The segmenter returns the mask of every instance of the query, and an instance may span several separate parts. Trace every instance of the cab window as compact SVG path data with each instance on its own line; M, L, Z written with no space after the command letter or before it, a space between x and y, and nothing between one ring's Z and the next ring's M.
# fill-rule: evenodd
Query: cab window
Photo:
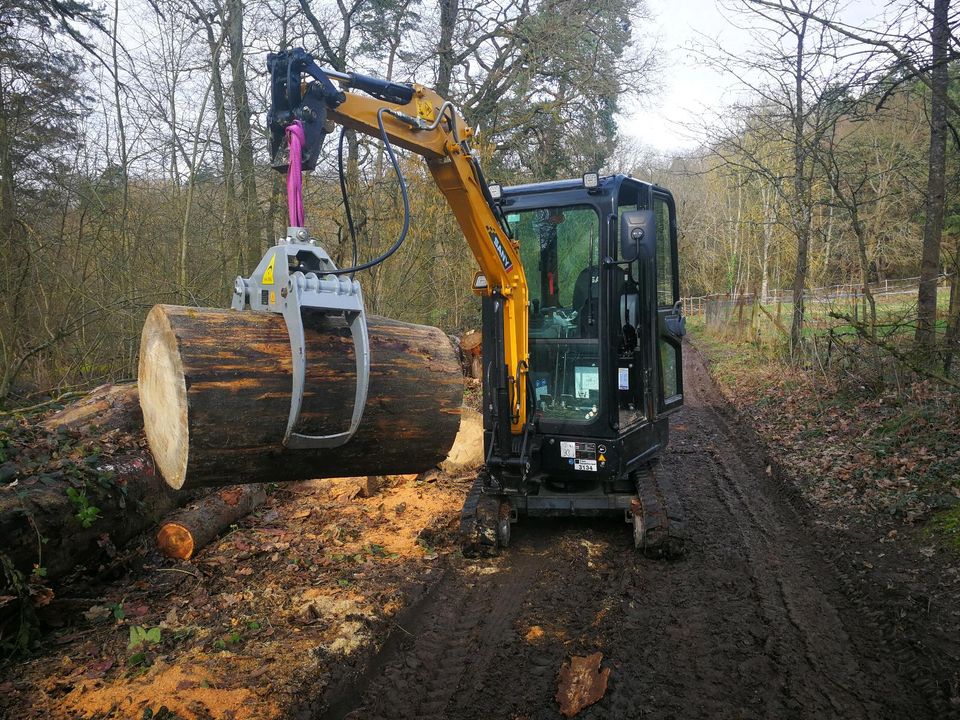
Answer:
M585 204L518 211L508 215L507 219L519 244L530 293L530 376L536 397L536 412L541 418L578 422L589 422L598 415L600 405L599 328L600 304L599 239L600 229L599 216L593 207Z

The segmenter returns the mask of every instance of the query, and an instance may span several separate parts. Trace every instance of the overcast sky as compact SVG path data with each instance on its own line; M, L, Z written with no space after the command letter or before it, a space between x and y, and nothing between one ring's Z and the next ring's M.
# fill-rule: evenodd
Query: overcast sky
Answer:
M738 89L732 79L709 67L691 48L719 40L728 51L739 52L749 49L752 35L749 30L732 25L725 17L725 13L716 0L646 0L652 15L650 32L644 33L658 43L662 61L659 86L645 106L626 113L621 122L622 131L659 152L672 153L696 148L697 142L686 125L695 125L737 98ZM852 0L846 4L841 16L845 21L858 24L870 21L883 13L888 0ZM737 17L738 24L743 25L742 17Z

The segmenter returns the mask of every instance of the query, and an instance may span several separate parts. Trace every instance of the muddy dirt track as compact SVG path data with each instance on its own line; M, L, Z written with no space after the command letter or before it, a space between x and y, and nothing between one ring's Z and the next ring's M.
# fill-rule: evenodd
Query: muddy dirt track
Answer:
M917 682L910 654L890 641L827 559L831 538L812 529L768 472L766 464L722 410L722 404L697 354L688 351L685 366L686 408L673 420L672 441L662 471L672 473L688 518L690 551L678 564L637 557L627 524L615 521L521 521L514 529L512 549L498 559L453 562L442 580L404 612L380 653L333 684L320 718L512 718L557 718L557 673L566 656L603 652L603 666L612 668L605 698L577 716L585 718L946 718L950 712Z

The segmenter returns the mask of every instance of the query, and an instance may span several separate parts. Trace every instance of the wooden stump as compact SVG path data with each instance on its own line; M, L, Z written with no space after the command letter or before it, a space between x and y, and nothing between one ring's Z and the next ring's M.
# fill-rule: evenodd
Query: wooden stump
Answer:
M323 450L287 450L282 443L290 406L292 365L288 334L281 315L160 305L153 307L143 329L139 373L140 399L147 437L160 473L173 488L349 476L418 473L444 460L459 427L463 383L455 352L445 335L438 329L368 317L371 357L369 392L360 428L348 444ZM305 320L307 366L302 413L297 431L309 434L333 434L349 427L355 389L355 363L351 335L342 320L307 314Z

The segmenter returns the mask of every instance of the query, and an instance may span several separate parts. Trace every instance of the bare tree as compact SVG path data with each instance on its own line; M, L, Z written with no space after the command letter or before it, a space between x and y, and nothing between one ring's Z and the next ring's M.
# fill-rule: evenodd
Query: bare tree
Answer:
M254 140L252 131L251 112L248 97L244 49L243 0L226 0L226 19L228 30L237 139L237 161L241 183L246 235L246 265L253 265L261 255L263 242L261 237L262 227L256 185L254 158Z
M815 159L817 146L836 118L825 98L831 93L837 45L836 38L823 27L810 22L806 15L800 17L778 9L770 10L764 2L746 1L729 9L738 12L755 28L756 48L749 57L733 56L715 47L711 60L723 70L735 77L757 97L755 104L739 108L740 123L714 134L714 149L728 165L760 177L775 191L786 212L784 224L789 230L795 244L795 261L792 284L793 307L790 334L791 354L798 349L803 335L805 289L808 280L810 245L813 234ZM808 14L831 12L834 5L830 0L808 0L805 7ZM780 147L788 153L789 160L785 162L784 152L769 152L769 147Z
M930 128L922 252L920 269L921 277L918 293L918 319L914 340L921 352L930 353L934 348L936 337L936 311L945 186L945 164L948 111L960 116L960 106L948 93L948 63L956 55L951 51L954 40L950 22L949 0L934 0L932 9L923 2L907 3L909 9L927 17L913 24L905 22L902 13L890 26L873 30L842 24L815 8L800 7L795 0L750 0L756 4L817 23L864 46L876 48L889 56L890 75L895 77L890 90L905 82L918 81L930 90L929 124ZM929 24L929 42L923 37L923 28Z
M918 318L915 339L919 348L932 351L936 340L937 294L940 266L940 250L943 227L945 188L947 128L948 62L950 35L948 23L949 0L935 0L931 31L930 136L924 229L918 298Z

